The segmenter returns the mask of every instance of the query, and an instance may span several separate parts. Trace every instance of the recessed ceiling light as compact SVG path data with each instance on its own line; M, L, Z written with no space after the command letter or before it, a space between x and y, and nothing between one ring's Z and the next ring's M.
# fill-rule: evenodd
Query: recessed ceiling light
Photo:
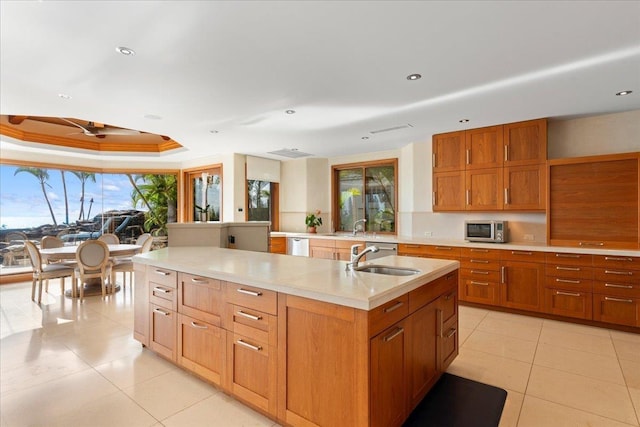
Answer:
M367 140L370 138L368 136L364 136L360 138L363 140Z
M409 80L417 80L421 78L422 76L420 74L414 73L416 74L411 74L406 77L408 81Z
M461 123L465 123L469 122L469 119L462 119L458 121Z
M212 134L216 134L220 132L217 130L210 130L209 132Z
M290 110L285 110L285 113L288 114L295 114L296 112L295 110L289 109Z
M135 55L135 51L133 49L126 47L120 46L115 48L117 52L121 53L123 55L127 56L131 56Z
M618 96L623 96L631 94L634 91L628 90L624 91L622 91L615 94Z
M151 114L147 114L143 116L145 117L144 118L152 120L161 120L162 118L162 117L157 115Z
M62 93L59 93L58 96L63 99L72 99L72 97L70 95Z

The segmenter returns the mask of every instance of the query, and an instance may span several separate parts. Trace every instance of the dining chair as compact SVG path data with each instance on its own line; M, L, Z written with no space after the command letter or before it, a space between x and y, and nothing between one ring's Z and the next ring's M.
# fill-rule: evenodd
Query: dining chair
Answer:
M115 276L116 272L123 272L123 291L126 285L126 276L129 272L130 283L133 283L133 270L134 272L132 257L118 257L114 259L112 266L112 273L111 280L115 285ZM151 234L145 233L138 237L135 244L141 246L141 250L137 253L145 253L150 251L153 241Z
M45 236L41 239L40 246L41 249L58 248L64 246L64 241L60 238L56 236ZM45 263L50 264L54 263L67 266L67 267L74 268L78 264L74 261L61 260L55 261L47 260ZM47 279L45 282L45 292L48 292L48 286L49 282Z
M28 240L25 240L25 246L28 253L33 272L31 298L35 301L35 296L36 280L38 283L38 303L41 303L42 289L42 284L43 280L55 279L57 278L61 280L61 291L64 296L64 282L66 277L71 277L72 287L72 296L75 296L75 271L72 267L62 264L43 264L41 255L36 245L32 242Z
M107 245L112 244L119 244L120 242L119 238L116 234L110 233L105 233L98 237L97 240L101 241L107 244Z
M98 240L87 240L79 245L76 254L77 266L75 270L75 275L80 281L79 288L80 290L79 295L81 302L84 296L84 284L87 279L96 278L100 279L102 290L102 298L106 296L107 280L113 289L113 283L109 280L111 272L111 263L109 257L109 250L107 244Z

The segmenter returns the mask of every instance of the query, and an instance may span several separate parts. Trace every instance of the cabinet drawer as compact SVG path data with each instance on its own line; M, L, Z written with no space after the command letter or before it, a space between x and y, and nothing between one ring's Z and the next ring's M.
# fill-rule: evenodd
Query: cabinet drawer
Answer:
M577 318L588 319L592 319L592 292L587 292L569 291L562 289L558 289L546 288L544 292L545 294L545 312L552 314Z
M497 259L493 259L471 258L462 258L461 261L461 268L468 269L479 270L477 269L487 270L491 270L496 271L500 270L501 262Z
M545 254L546 253L542 252L523 250L503 250L501 255L501 259L505 260L516 261L533 262L537 262L541 263L545 261Z
M318 247L322 247L335 248L335 242L337 241L330 239L309 239L309 245L311 246Z
M451 246L441 245L426 245L424 248L424 253L429 257L433 256L433 257L449 259L459 259L460 255L460 248Z
M613 281L619 283L640 284L640 271L626 269L617 267L605 268L598 267L594 269L594 279L605 282L609 282Z
M459 350L459 335L458 322L448 322L443 325L439 339L440 349L440 356L439 358L440 364L439 371L445 371L458 354Z
M168 310L177 311L178 302L177 293L177 289L166 285L149 282L149 302L155 304Z
M286 239L283 237L271 237L270 240L270 251L271 253L275 253L286 254Z
M485 282L494 282L499 283L501 280L501 271L485 270L480 268L470 269L461 269L461 274L463 278Z
M589 279L593 278L593 270L591 267L587 267L580 265L566 265L550 264L546 264L545 271L546 276L566 278Z
M595 281L593 288L594 293L617 296L628 298L640 298L640 284L634 283L636 284L620 282L613 280L611 281Z
M600 266L609 268L612 267L626 269L631 269L640 270L640 257L620 256L606 255L593 255L593 266Z
M574 291L591 292L593 288L593 282L591 279L571 278L567 278L553 277L547 276L545 279L545 288L552 288L569 290Z
M457 288L453 288L450 292L446 294L441 296L439 303L442 317L442 322L446 324L458 319L457 318L457 313L458 299Z
M409 312L409 301L408 294L394 299L370 311L368 316L369 324L369 335L372 337L400 320L407 316Z
M147 266L147 277L149 281L158 284L168 287L177 288L177 281L178 275L176 271L166 269L154 266Z
M552 252L552 253L545 253L545 259L548 264L566 265L575 266L592 266L593 256L589 254L561 253Z
M409 309L409 313L412 313L421 307L436 299L440 295L444 293L448 295L457 289L458 281L458 275L456 271L454 271L412 291L408 293Z
M472 279L464 278L461 282L461 290L460 299L465 301L491 305L499 305L500 299L500 286L498 282L493 282L480 279Z
M237 284L231 282L227 282L226 287L226 292L227 302L275 315L277 314L277 293L273 291L261 289L260 288Z
M498 249L478 248L461 248L461 255L463 258L484 259L500 259L501 254L503 251Z
M593 319L597 321L633 326L640 326L640 298L625 298L594 294L593 299Z
M427 253L425 245L411 244L405 244L399 243L398 246L398 255L420 256L424 257Z
M179 277L178 300L179 312L185 314L216 326L221 326L223 293L222 282L219 280L192 275L180 272Z
M232 304L227 304L227 329L231 331L248 337L249 338L271 345L275 345L277 341L277 317L253 309Z

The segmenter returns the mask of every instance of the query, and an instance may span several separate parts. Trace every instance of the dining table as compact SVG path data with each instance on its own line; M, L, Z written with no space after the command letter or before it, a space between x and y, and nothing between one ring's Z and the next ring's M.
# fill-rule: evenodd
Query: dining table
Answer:
M55 248L39 249L43 262L69 261L76 259L76 251L80 245L67 245ZM134 255L140 252L143 246L132 244L108 244L110 258L125 257ZM83 284L85 296L100 295L102 294L100 281L98 279L91 280ZM120 286L116 283L114 286L114 292L120 291ZM73 293L69 290L65 292L65 296L71 297Z

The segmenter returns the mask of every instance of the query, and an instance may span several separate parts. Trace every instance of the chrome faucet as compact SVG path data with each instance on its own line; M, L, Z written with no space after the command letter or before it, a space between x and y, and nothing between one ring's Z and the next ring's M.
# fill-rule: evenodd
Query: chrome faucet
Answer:
M379 248L376 246L367 246L362 252L358 254L353 252L356 252L352 250L351 255L351 262L347 264L347 270L351 270L352 271L356 268L358 267L358 262L359 264L360 259L368 253L375 253L379 251Z
M365 223L368 221L364 218L354 222L353 227L353 236L357 236L356 235L358 231L357 225L360 223L364 224L362 226L363 233L365 233Z

